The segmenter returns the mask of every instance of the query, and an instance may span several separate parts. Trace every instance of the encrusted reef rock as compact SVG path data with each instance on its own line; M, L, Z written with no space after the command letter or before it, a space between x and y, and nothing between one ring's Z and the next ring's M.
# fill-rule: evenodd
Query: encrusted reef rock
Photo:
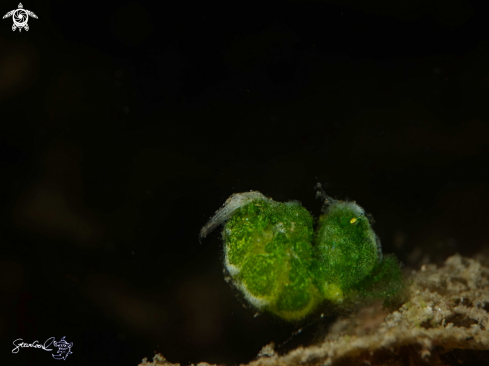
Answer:
M180 366L180 364L178 363L172 363L166 360L162 355L158 353L153 357L153 361L149 361L148 362L146 358L144 358L142 363L138 365L140 366ZM217 366L215 365L211 365L205 362L201 362L196 365L197 366ZM192 363L191 366L195 366Z
M413 270L409 277L409 300L396 311L387 313L375 307L360 310L355 316L339 319L330 327L326 336L319 342L308 347L300 347L284 355L279 355L273 352L261 352L258 358L247 365L252 366L299 365L427 365L489 365L489 283L489 272L487 257L482 256L472 259L454 255L446 260L443 266L439 268L434 264L424 265L417 271ZM154 362L144 362L139 366L170 365L166 360L162 363ZM266 346L273 351L273 345Z

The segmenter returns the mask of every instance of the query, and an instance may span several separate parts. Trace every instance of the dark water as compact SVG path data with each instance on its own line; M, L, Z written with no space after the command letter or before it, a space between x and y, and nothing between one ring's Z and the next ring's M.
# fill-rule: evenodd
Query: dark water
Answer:
M439 262L456 252L469 256L487 247L489 127L489 32L486 20L489 9L474 2L462 1L425 6L425 2L350 2L294 1L262 4L242 3L84 2L50 1L24 3L39 19L28 18L29 31L12 31L12 17L2 20L0 38L0 186L1 190L0 253L0 342L3 356L15 364L56 362L46 350L24 348L12 355L13 341L21 337L27 343L65 336L73 345L66 362L79 365L136 365L157 350L171 362L243 363L252 360L263 346L273 341L284 350L314 341L315 329L287 341L297 328L244 309L222 275L222 246L217 231L198 244L199 230L231 193L257 190L278 201L298 200L317 217L322 204L315 199L314 184L321 181L328 194L339 199L353 199L374 216L385 253L395 253L406 265L415 267L428 261ZM1 3L5 13L18 5Z

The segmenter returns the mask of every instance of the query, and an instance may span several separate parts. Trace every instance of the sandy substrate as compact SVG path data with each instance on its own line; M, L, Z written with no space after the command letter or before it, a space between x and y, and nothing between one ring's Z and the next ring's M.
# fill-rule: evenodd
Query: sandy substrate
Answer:
M279 355L274 352L273 345L265 345L257 358L249 363L248 366L337 365L461 365L489 365L489 331L487 330L489 318L489 270L487 257L480 255L473 259L456 255L447 259L442 267L431 264L424 265L417 271L412 271L409 280L410 299L397 310L390 313L383 312L379 307L372 307L360 310L356 316L338 319L330 328L323 341L307 347L300 347L284 355ZM138 366L178 366L166 360L161 354L156 354L152 361L145 360ZM203 362L197 365L209 365Z

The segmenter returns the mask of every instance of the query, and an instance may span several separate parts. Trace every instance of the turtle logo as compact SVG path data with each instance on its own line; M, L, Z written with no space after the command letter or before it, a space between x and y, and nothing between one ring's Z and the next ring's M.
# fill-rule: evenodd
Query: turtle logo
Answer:
M27 23L28 21L29 16L30 16L37 19L39 17L32 12L28 10L23 9L23 7L22 3L19 3L18 8L9 12L3 16L3 19L12 16L14 25L13 23L12 30L15 31L18 27L19 31L19 33L23 27L27 32L29 29L29 27Z

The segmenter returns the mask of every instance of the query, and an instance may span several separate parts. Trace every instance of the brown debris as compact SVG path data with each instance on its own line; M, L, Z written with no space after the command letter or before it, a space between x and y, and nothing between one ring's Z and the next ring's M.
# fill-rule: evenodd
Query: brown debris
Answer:
M306 347L300 347L282 356L273 353L273 345L264 348L268 357L261 357L249 363L248 366L337 365L449 365L462 363L466 360L465 364L489 364L489 333L487 329L489 325L489 268L481 263L486 263L480 256L474 259L454 255L446 260L443 266L439 268L432 264L423 265L418 271L412 271L410 278L410 299L397 310L389 314L385 313L379 308L373 307L360 310L356 317L338 319L332 326L322 342ZM172 365L165 360L166 363L143 363L139 366Z
M178 363L172 363L166 360L160 353L156 353L154 357L152 362L146 360L148 359L146 358L145 357L139 365L140 366L180 366L180 364ZM212 365L205 362L201 362L196 365L192 364L189 366L224 366L222 365Z

